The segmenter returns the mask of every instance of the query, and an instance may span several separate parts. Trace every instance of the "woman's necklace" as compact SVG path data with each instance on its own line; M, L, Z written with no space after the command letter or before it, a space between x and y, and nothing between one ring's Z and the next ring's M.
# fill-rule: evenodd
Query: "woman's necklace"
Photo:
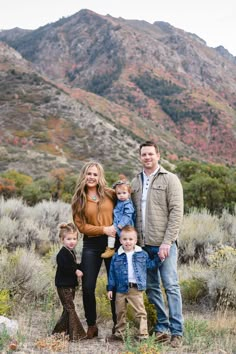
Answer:
M88 195L90 198L91 199L94 201L97 201L98 198L97 195L92 195L88 194Z

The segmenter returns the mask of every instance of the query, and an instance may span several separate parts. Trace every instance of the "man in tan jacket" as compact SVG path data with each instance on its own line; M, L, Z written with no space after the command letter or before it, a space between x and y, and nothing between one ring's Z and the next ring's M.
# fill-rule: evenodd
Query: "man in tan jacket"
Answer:
M132 182L132 192L131 196L136 210L136 228L138 232L138 243L152 256L157 253L164 262L158 270L148 270L147 279L147 293L150 303L155 305L157 312L157 322L154 329L157 342L169 342L174 349L178 347L182 344L183 328L182 302L177 272L177 241L183 215L183 191L181 183L176 175L166 170L159 165L160 153L157 145L154 142L148 141L140 145L139 153L141 162L143 166L143 171L136 176ZM167 297L168 309L168 313L166 310L160 284L161 280Z

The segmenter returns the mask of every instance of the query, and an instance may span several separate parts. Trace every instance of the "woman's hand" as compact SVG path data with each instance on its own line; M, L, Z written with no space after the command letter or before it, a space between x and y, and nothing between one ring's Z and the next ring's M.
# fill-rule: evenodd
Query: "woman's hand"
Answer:
M75 272L78 279L82 278L83 274L83 272L77 269L76 272Z
M110 225L112 226L104 226L103 229L103 233L108 236L115 237L116 235L116 230L114 226L115 225Z

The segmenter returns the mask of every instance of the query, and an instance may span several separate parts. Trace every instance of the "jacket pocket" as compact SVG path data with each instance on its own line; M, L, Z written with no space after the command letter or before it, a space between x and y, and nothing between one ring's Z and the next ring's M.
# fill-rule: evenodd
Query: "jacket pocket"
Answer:
M167 204L167 186L165 185L153 185L152 188L152 192L151 197L154 204L162 205L163 206Z
M161 191L166 191L167 187L166 185L153 185L152 188L153 190L163 192Z

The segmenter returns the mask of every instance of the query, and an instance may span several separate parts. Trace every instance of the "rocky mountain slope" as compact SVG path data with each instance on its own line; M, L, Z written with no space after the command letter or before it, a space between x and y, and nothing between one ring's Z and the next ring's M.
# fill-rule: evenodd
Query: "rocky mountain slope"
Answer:
M150 24L144 21L126 20L109 16L102 16L88 10L82 10L74 15L31 31L15 29L0 32L0 39L16 49L31 65L31 75L35 75L41 83L37 85L32 78L27 90L34 92L39 101L25 97L24 105L32 105L26 114L35 122L32 106L41 118L39 126L47 136L47 142L39 141L35 138L35 129L31 129L29 137L34 144L34 151L41 151L43 144L51 147L51 155L55 160L66 157L70 165L76 166L79 157L81 161L93 157L98 158L106 164L121 166L126 165L131 168L137 150L137 142L144 139L153 139L161 145L162 155L171 160L190 158L233 165L236 161L236 59L222 47L209 48L204 41L196 35L176 28L165 22L157 22ZM73 127L71 131L76 134L66 135L64 124L72 122L81 129L87 129L85 134L81 136ZM12 76L10 66L3 76L4 83L10 91ZM22 98L16 89L11 94L18 95L18 101L10 102L13 111ZM16 137L16 133L12 120L11 135ZM9 104L9 96L4 98L1 103ZM17 107L14 115L20 120ZM18 87L18 91L23 83L18 82ZM55 129L59 125L60 135Z
M111 122L92 110L88 105L80 103L71 97L68 93L51 82L46 78L36 73L28 61L23 59L19 53L0 42L0 140L1 144L0 151L0 170L13 169L35 176L43 176L53 169L63 168L69 171L78 171L84 161L93 158L98 159L103 162L106 167L116 171L123 170L128 174L130 169L135 169L137 165L136 158L138 145L124 129L119 129Z

